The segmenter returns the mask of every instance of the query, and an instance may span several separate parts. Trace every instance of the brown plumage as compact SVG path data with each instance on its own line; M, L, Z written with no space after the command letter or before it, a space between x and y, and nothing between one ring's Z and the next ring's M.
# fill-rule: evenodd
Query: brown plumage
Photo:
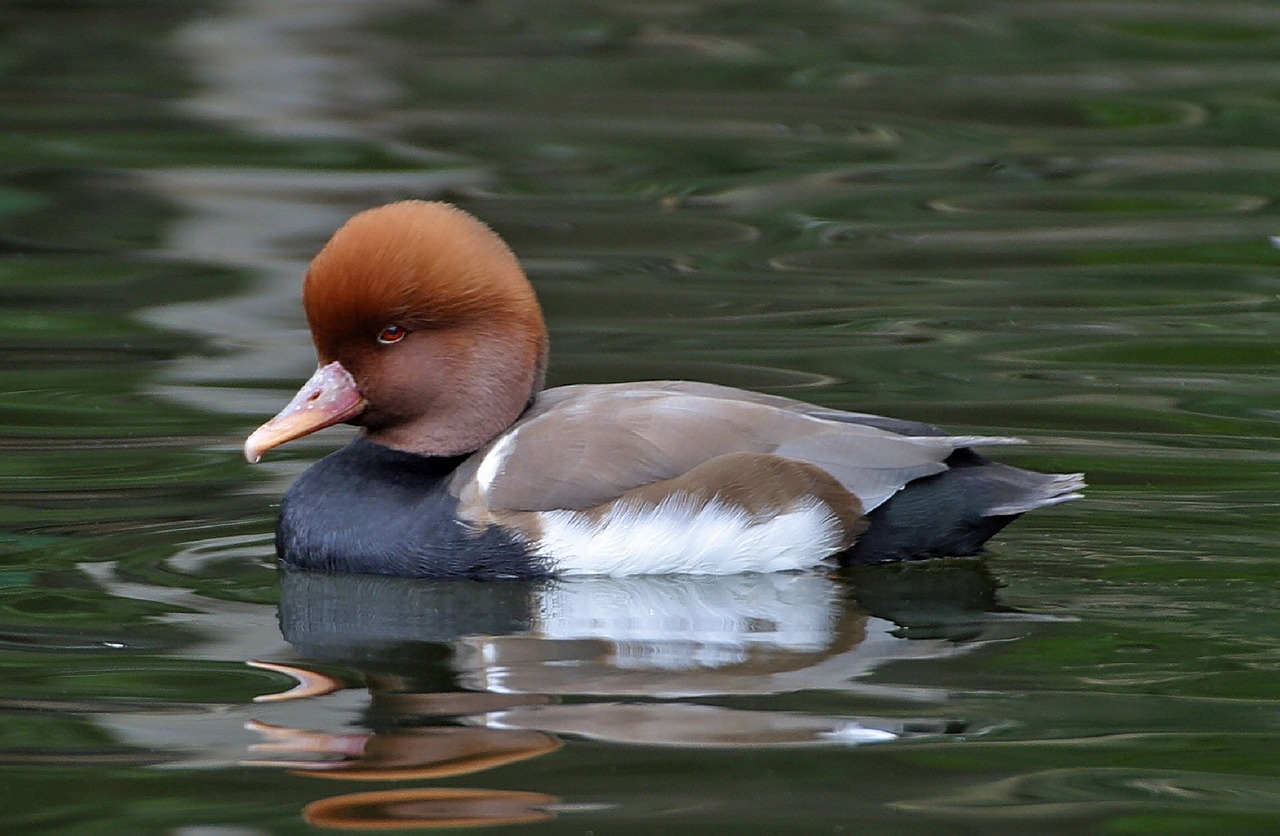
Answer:
M532 574L548 572L727 572L801 568L838 552L865 561L973 552L1009 519L1024 511L1077 497L1079 475L1043 475L991 463L967 447L1010 440L952 437L925 425L826 409L783 398L700 383L668 382L566 387L540 392L547 354L546 332L533 291L513 254L489 227L446 204L407 201L364 212L347 222L316 257L305 279L304 301L321 367L286 410L249 437L245 452L253 461L270 447L341 420L361 425L366 437L305 474L286 497L279 542L284 561L305 566L398 574Z

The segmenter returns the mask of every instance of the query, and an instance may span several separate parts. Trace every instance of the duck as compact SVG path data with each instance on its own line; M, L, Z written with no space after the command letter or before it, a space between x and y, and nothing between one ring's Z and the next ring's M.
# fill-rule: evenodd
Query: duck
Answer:
M858 413L705 382L669 380L543 387L549 356L548 334L537 296L515 254L489 226L465 211L443 201L405 200L361 211L339 228L313 259L303 279L303 305L317 356L317 369L286 406L247 437L243 451L251 464L281 444L343 422L361 428L354 440L306 469L287 490L280 505L274 545L286 569L431 578L527 578L584 575L725 574L778 572L978 554L987 540L1022 513L1080 498L1083 474L1045 474L998 463L974 449L1017 442L1011 438L953 435L926 423Z

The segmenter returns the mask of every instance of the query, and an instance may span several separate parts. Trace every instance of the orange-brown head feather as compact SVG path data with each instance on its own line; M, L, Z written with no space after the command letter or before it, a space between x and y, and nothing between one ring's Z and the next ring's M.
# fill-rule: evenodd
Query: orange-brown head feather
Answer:
M394 323L412 328L469 325L500 328L539 356L546 354L545 328L534 292L513 253L493 230L472 216L448 204L413 200L389 204L359 213L338 230L313 261L304 282L304 306L321 361L336 359L337 349L345 343L371 341L384 326Z

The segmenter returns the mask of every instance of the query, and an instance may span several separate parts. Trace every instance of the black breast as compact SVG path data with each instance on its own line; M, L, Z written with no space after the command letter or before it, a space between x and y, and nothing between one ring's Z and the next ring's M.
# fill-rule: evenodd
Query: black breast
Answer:
M360 438L312 466L293 484L283 499L276 539L277 554L283 563L292 567L323 571L420 577L526 577L547 575L539 560L506 532L492 527L477 533L470 530L457 517L457 500L447 491L447 480L464 458L429 458L395 451Z

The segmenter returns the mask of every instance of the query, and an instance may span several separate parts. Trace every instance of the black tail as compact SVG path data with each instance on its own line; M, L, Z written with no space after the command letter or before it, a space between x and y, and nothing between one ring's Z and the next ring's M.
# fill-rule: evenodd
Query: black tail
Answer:
M964 447L947 459L950 470L911 482L866 516L870 527L851 548L840 555L842 566L949 556L966 556L980 553L984 543L1023 512L1079 498L1084 483L1082 474L1043 474L996 463Z

